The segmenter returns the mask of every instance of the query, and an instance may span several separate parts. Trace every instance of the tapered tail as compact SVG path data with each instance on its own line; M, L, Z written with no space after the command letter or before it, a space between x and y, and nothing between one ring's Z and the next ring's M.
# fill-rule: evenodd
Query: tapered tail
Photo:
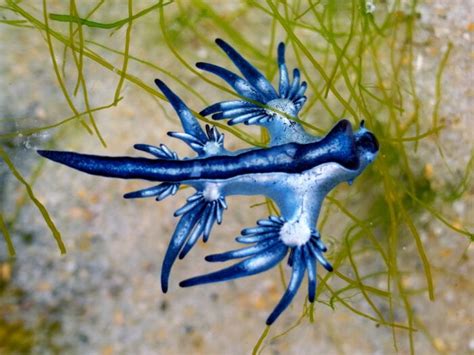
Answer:
M38 154L53 161L89 174L110 177L128 179L142 179L152 181L178 181L183 180L185 174L179 168L176 163L177 161L170 160L152 159L136 157L113 157L82 154L73 152L57 151L38 150Z

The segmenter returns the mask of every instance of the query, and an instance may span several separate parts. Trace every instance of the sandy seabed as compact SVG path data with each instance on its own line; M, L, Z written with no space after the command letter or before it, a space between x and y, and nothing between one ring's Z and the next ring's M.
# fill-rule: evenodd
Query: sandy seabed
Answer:
M5 247L0 248L3 276L8 275L9 282L0 299L0 305L9 320L20 319L35 330L34 353L48 353L57 350L80 354L152 354L234 354L249 353L263 330L266 317L281 297L282 289L277 269L246 279L184 290L176 286L179 280L215 269L203 260L204 255L230 249L231 240L242 228L254 225L256 218L266 217L265 208L249 210L247 206L262 201L257 198L239 197L228 199L229 208L224 217L225 223L214 229L210 243L198 245L184 261L178 261L173 269L170 289L166 295L161 292L159 280L162 259L177 220L171 213L182 205L190 190L180 192L179 196L157 203L153 199L136 201L121 199L122 194L147 185L141 182L112 180L83 175L47 162L34 187L37 195L49 210L62 234L68 249L67 255L59 256L49 230L35 208L27 206L20 211L17 231L13 233L18 255L14 264L9 264ZM472 37L474 33L472 1L437 1L426 1L420 5L420 30L416 33L420 46L416 55L416 70L426 73L426 80L418 82L420 99L429 104L434 104L435 86L434 72L449 41L454 48L443 77L443 103L440 111L450 128L442 132L442 141L455 170L464 170L473 150L473 99ZM426 228L420 233L432 264L436 298L432 303L426 295L413 297L414 313L426 326L432 339L425 336L422 328L415 333L415 347L418 353L474 354L473 295L474 248L462 237L425 215ZM30 117L47 122L50 117L64 117L65 105L50 68L50 60L42 37L29 31L12 31L3 25L0 29L0 74L0 117ZM167 131L178 130L178 120L168 104L158 102L126 81L121 104L96 116L108 145L107 150L100 146L96 137L78 133L79 125L61 132L55 148L107 155L132 155L134 143L164 143L183 153L186 149L166 136ZM263 354L313 354L317 353L384 354L394 353L392 328L380 326L341 307L334 309L318 304L315 324L304 321L293 331L267 345ZM151 49L150 44L134 36L133 48L137 53L149 50L155 51L158 63L208 98L214 96L198 78L185 71L163 44ZM35 148L44 147L58 129L31 136L15 138L12 158L22 171L29 172L37 158ZM0 164L0 208L8 215L18 203L18 187ZM444 206L444 213L473 225L473 193L471 180L470 190L451 206ZM301 314L305 293L300 291L292 305L271 329L274 336L291 326ZM99 71L95 80L89 80L92 103L102 97L109 97L117 82L103 80ZM450 179L442 158L430 151L421 151L420 160L429 162L438 177ZM189 59L222 62L215 55L190 43L180 47ZM18 119L17 123L0 123L0 131L26 127L30 122ZM422 270L405 279L408 286L424 282ZM418 257L415 247L399 251L407 261ZM157 72L141 72L140 78L151 86ZM352 301L355 308L369 312L362 298L356 296ZM226 134L226 145L235 149L241 143ZM183 95L183 99L198 110L203 104ZM399 353L409 352L404 336L399 345ZM123 39L123 28L116 36ZM53 332L51 324L60 325Z

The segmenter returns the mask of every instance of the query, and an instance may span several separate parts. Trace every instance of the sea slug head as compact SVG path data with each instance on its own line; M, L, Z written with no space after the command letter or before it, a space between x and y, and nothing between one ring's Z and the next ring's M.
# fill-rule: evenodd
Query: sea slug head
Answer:
M368 165L374 161L378 153L379 149L379 143L377 139L373 133L366 129L364 125L364 121L362 121L359 129L354 135L355 142L357 151L360 161L360 170L363 170Z

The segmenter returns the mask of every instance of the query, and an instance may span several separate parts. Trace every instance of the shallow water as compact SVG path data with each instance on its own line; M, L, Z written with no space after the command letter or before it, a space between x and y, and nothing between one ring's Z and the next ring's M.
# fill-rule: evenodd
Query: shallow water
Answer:
M122 194L148 185L144 182L111 180L84 175L39 159L34 149L50 148L108 155L134 155L133 143L166 144L183 156L189 155L188 148L167 136L166 131L179 130L177 117L168 104L134 83L132 76L124 81L119 105L95 113L95 120L108 148L104 148L96 135L90 135L79 122L75 122L33 134L17 134L12 138L1 138L0 144L20 172L33 186L36 196L46 206L69 251L62 257L41 214L25 195L25 191L4 164L0 166L0 207L18 254L12 262L4 246L0 247L0 338L6 351L93 353L222 353L231 354L250 353L264 329L264 321L284 291L278 269L234 282L181 290L178 281L216 268L203 260L203 256L236 247L233 239L244 228L269 215L266 206L249 207L262 202L262 198L237 197L228 199L229 206L222 225L214 229L209 243L200 243L185 259L174 266L169 293L161 294L159 279L162 259L177 219L171 215L191 193L188 189L160 203L150 200L123 200ZM416 89L422 108L421 132L430 127L432 116L428 113L436 103L436 72L450 41L454 46L442 76L442 100L439 107L439 119L448 127L439 136L447 160L439 154L432 135L420 143L417 154L410 155L415 172L429 182L432 206L456 227L473 230L473 187L471 178L465 193L447 203L441 197L448 187L463 176L472 153L472 91L471 38L474 27L468 1L432 1L419 5L414 44L413 65L416 75ZM428 299L424 269L416 246L406 227L400 227L397 255L400 281L408 292L414 324L414 346L416 353L470 353L474 351L472 295L473 250L466 237L448 228L426 211L417 211L414 219L432 269L435 302ZM0 135L52 124L72 115L55 76L45 40L37 30L1 25L0 30L2 54L0 58ZM190 66L197 61L228 64L212 42L215 37L227 38L268 75L275 75L275 51L270 52L272 20L255 6L214 1L208 9L198 1L173 3L165 8L166 29L173 46ZM320 295L313 324L306 317L292 331L277 339L269 340L290 328L301 316L306 292L302 290L271 330L262 353L312 354L316 350L328 353L395 353L394 337L400 353L410 352L408 333L364 318L336 302L333 309L326 304L332 297L327 290ZM211 102L229 98L229 93L210 85L176 59L160 31L157 10L133 22L129 53L174 74L174 79L152 67L129 60L127 71L152 90L154 77L163 78L196 112ZM91 107L111 104L120 77L116 73L123 68L123 58L87 42L116 68L113 72L85 57L83 70ZM355 215L363 219L372 210L374 235L385 245L387 238L377 224L380 211L369 209L380 186L373 186L371 192L363 194L364 176L352 188L340 185L337 199ZM323 236L332 249L333 257L343 248L348 218L333 203ZM84 37L123 52L128 26L114 31L83 27ZM383 270L382 261L365 243L355 247L359 273L366 275ZM385 319L407 325L403 299L394 291L392 312L385 298L372 297ZM303 115L325 132L331 125L332 119L319 100ZM324 46L317 47L310 29L302 27L298 33L312 55L330 68L331 60L324 57ZM357 311L375 314L358 288L341 295ZM127 5L101 9L94 18L112 22L127 15ZM73 94L77 71L70 53L64 67L67 91ZM226 131L226 148L238 149L249 145ZM350 116L331 94L326 100L338 115ZM24 1L21 5L40 20L42 15L37 3ZM347 258L337 270L350 278L356 277ZM387 285L383 278L372 278L369 285L386 291ZM331 289L341 289L348 284L338 277L329 281ZM85 102L80 90L72 99L81 112ZM63 47L55 40L56 57L61 71ZM55 2L48 4L50 13L69 11ZM299 66L298 59L291 51L287 60L290 67ZM278 24L274 41L287 39ZM310 78L317 77L315 69L304 60ZM259 138L259 129L245 127L245 131ZM67 34L67 25L50 22ZM403 90L411 90L406 82L401 83ZM339 78L335 87L343 86L343 79ZM80 14L87 13L86 7L78 9ZM312 87L306 95L315 97ZM145 3L136 4L137 13ZM209 9L219 15L216 20ZM17 18L7 11L8 18ZM343 19L351 12L342 12Z

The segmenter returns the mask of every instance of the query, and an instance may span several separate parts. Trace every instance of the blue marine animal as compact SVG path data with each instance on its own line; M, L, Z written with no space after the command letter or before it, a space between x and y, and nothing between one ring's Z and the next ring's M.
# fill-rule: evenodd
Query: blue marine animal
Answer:
M135 148L150 154L153 158L100 156L60 151L37 151L43 157L89 174L126 179L139 179L161 182L157 185L126 194L125 198L155 197L158 201L175 194L181 185L192 186L196 191L174 215L181 217L172 236L162 265L161 284L163 292L167 292L171 268L177 258L183 259L200 238L207 242L214 223L222 223L222 215L227 206L226 197L233 195L265 195L277 204L280 214L259 220L255 227L243 229L236 241L248 246L239 249L205 257L208 262L223 262L235 259L243 259L234 264L215 272L181 281L180 286L185 287L229 280L261 273L280 263L288 255L288 265L293 269L286 292L265 323L272 324L289 305L301 284L306 272L308 280L308 300L315 302L317 262L330 272L333 268L323 255L327 249L315 227L324 197L340 183L353 181L376 158L379 148L376 137L362 125L354 132L349 120L340 120L323 138L310 135L295 119L305 102L306 82L301 82L299 69L294 69L291 80L285 62L285 46L281 42L278 47L279 87L277 92L265 77L226 42L217 38L217 44L241 72L241 76L221 67L207 63L198 63L197 67L216 75L228 83L238 94L238 99L216 103L202 110L200 114L217 120L226 119L229 125L240 124L264 126L270 134L269 146L265 148L252 148L236 151L228 151L223 147L224 136L212 125L203 130L191 110L160 80L154 81L179 115L184 132L169 132L169 136L182 140L196 153L194 157L179 159L177 154L161 143L159 147L138 143Z

